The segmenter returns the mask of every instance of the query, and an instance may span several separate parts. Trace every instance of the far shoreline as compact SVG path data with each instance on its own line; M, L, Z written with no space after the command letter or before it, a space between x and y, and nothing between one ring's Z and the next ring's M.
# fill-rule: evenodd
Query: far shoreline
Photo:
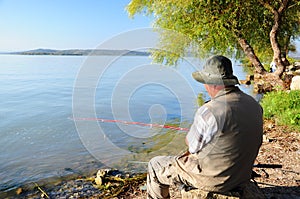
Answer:
M43 49L37 49L33 50L26 51L12 52L0 52L0 54L7 55L37 55L54 56L52 55L59 56L149 56L150 54L151 53L145 51L125 50L121 50L101 49L75 49L63 50Z

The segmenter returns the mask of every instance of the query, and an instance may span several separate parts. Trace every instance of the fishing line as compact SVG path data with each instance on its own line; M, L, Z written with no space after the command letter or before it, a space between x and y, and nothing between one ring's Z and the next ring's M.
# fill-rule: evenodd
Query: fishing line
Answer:
M158 128L162 128L175 130L188 132L190 130L187 128L179 127L168 125L159 124L155 124L139 122L133 122L122 120L115 120L99 118L77 118L69 117L69 119L76 121L96 121L106 123L119 123L127 125L134 125L143 126L147 126L151 128L155 127Z

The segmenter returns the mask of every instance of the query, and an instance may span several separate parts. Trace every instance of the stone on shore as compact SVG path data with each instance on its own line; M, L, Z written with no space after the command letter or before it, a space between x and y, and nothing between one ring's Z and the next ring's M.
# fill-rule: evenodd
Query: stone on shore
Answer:
M300 90L300 76L294 76L292 79L292 81L290 85L290 90Z

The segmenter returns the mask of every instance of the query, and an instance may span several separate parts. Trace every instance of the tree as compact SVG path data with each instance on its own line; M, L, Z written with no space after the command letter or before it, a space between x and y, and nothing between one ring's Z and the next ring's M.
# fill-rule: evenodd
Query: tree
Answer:
M175 63L181 57L191 52L196 56L200 57L212 53L220 53L238 57L243 54L247 57L255 68L256 72L262 74L267 73L261 62L266 56L271 58L273 49L273 57L278 63L279 69L276 73L279 77L284 69L283 56L282 50L287 51L290 43L290 38L299 35L299 18L300 3L296 0L230 0L218 0L214 1L208 0L132 0L127 7L128 15L133 16L137 13L143 12L154 16L155 26L164 29L173 30L186 36L186 39L178 41L175 34L161 33L161 43L165 50L153 52L154 58L160 62L165 61L169 64ZM171 48L176 48L177 55L167 53L168 51L172 52ZM282 42L282 47L279 46Z
M269 32L270 41L273 51L273 61L277 64L277 69L274 73L280 77L285 70L285 68L289 63L286 56L288 53L290 42L291 37L299 36L300 34L299 29L300 25L300 21L299 17L300 17L299 11L300 7L300 1L286 0L259 0L260 4L266 9L265 15L269 15L270 20L273 21L270 33Z

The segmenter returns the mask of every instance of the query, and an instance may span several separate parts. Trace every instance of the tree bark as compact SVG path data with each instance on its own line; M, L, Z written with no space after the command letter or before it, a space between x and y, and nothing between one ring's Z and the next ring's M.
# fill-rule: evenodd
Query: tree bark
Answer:
M280 6L277 10L269 4L267 3L263 3L263 5L273 13L274 17L274 23L271 30L269 34L271 45L274 53L273 56L273 60L276 64L277 68L274 74L280 77L283 73L285 70L285 65L282 60L281 57L281 51L280 46L277 40L277 37L281 22L282 13L284 12L287 7L289 0L283 0L280 5Z
M238 41L243 50L245 54L248 58L255 68L255 72L260 74L264 74L268 72L266 71L256 55L253 49L249 43L248 43L246 39L240 38L238 38Z

